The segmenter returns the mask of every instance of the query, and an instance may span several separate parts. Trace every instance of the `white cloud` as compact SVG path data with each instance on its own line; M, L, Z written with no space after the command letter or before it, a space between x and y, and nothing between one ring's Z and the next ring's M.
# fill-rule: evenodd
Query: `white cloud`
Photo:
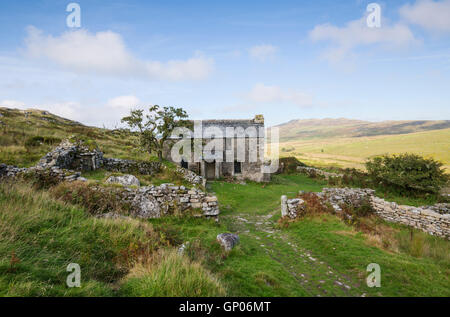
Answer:
M311 106L313 103L313 98L308 94L295 90L284 90L278 86L269 86L258 82L247 95L248 99L254 102L261 103L274 103L279 102L288 103L292 103L298 106L303 107Z
M125 96L121 96L113 98L109 100L108 99L107 105L113 108L121 108L130 109L139 105L140 103L140 99L133 95L127 95Z
M141 60L133 56L127 49L121 36L111 31L100 32L92 34L85 30L70 31L59 36L45 35L37 28L30 26L28 30L28 34L25 42L27 55L34 58L45 58L55 63L64 69L79 73L90 73L126 77L140 77L150 79L179 80L198 80L206 78L213 71L214 63L213 59L205 57L198 53L186 60L172 60L165 62L146 60Z
M259 61L263 62L274 57L274 56L278 50L278 48L272 45L257 45L259 46L254 46L249 49L249 53L251 57Z
M358 47L376 45L380 45L391 48L407 47L412 44L418 43L408 26L402 24L386 25L386 21L382 21L382 28L369 28L366 23L366 17L360 19L348 22L344 27L340 27L329 24L316 25L313 30L310 31L309 36L313 42L324 41L334 44L324 55L328 60L334 62L339 61L352 54L352 50Z
M25 103L20 101L14 100L4 100L0 102L0 105L8 108L19 109L25 109L23 108L27 105Z
M131 110L140 106L142 107L140 99L133 95L126 95L124 96L119 96L111 99L107 101L106 105L102 111L108 113L110 117L115 118L119 120L123 117L129 114Z
M412 5L408 4L401 7L399 11L401 17L410 23L418 25L428 30L442 32L450 32L450 0L437 1L427 0L421 0Z

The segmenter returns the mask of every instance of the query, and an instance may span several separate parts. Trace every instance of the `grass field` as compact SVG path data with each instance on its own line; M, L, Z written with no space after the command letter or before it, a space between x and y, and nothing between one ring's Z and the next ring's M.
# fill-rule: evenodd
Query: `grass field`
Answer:
M315 139L291 141L280 143L281 156L294 156L306 163L319 166L333 166L363 168L364 161L368 158L381 154L415 153L425 157L431 157L442 162L447 171L450 170L450 129L437 130L397 135L387 135L368 137L334 138Z
M357 231L333 215L325 214L305 218L286 227L278 224L280 216L280 194L287 194L293 198L299 190L319 191L324 184L300 175L276 175L273 183L264 185L258 183L234 184L219 181L213 182L211 188L218 196L221 210L220 222L201 218L174 216L151 220L129 219L96 219L82 208L55 200L46 192L34 190L28 186L2 184L0 190L0 296L450 296L450 242L415 230L410 231L407 227L382 223L376 224L391 234L383 243L371 236ZM67 263L80 263L82 271L81 288L67 288L65 283ZM216 240L216 235L223 232L239 233L241 243L229 253L224 252ZM380 264L382 272L382 288L366 287L366 266L373 262ZM187 246L184 256L176 254L176 248L184 242Z

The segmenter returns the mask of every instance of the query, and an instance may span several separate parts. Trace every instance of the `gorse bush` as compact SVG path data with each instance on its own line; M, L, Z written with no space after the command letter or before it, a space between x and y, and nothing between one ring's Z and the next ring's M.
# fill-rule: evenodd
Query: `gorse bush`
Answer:
M369 177L374 183L395 189L408 192L437 193L444 184L448 181L448 177L442 168L442 163L438 162L433 159L427 159L414 154L402 154L391 156L387 155L375 157L365 162Z

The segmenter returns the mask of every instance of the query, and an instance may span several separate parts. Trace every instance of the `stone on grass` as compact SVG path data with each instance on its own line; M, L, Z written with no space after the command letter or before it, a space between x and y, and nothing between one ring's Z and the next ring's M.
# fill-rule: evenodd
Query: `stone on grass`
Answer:
M110 176L106 181L106 183L115 183L120 184L124 186L140 186L140 183L138 179L133 175L127 174L128 175L116 176Z
M233 247L239 243L239 236L235 234L229 233L222 233L218 235L217 236L217 240L222 246L226 251L230 251Z

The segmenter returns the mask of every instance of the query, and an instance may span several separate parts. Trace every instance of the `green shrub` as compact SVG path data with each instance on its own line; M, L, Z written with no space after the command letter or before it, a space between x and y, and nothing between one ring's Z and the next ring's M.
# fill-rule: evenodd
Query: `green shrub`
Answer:
M448 177L442 168L442 163L438 162L433 159L427 159L414 154L409 154L396 155L388 156L390 155L379 156L371 159L366 162L366 166L369 178L377 184L409 192L416 192L437 193L444 184L448 181Z
M297 158L293 157L284 157L279 159L279 167L280 165L279 171L282 173L287 173L287 174L291 173L295 173L296 171L297 166L303 166L305 167L306 165L298 160Z

